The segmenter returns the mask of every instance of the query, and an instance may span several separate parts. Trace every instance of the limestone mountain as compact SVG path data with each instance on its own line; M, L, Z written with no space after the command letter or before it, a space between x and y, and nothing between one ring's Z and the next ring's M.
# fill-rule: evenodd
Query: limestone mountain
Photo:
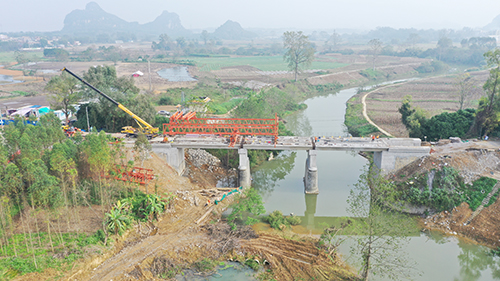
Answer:
M246 40L251 39L256 37L258 36L254 33L243 29L239 23L234 21L228 20L214 31L213 36L220 39L231 40Z
M66 15L64 22L63 33L78 34L91 34L124 32L131 33L139 33L151 35L159 35L166 32L170 37L182 36L189 36L190 32L183 27L177 14L165 11L152 22L144 24L140 24L137 22L129 22L105 11L95 2L91 2L86 5L85 10L75 10Z
M170 13L167 11L163 11L161 15L156 18L153 22L147 23L141 26L144 32L150 34L161 34L165 33L169 36L174 39L178 36L185 36L191 34L191 32L187 30L182 26L179 16L175 13Z
M492 22L485 26L484 29L489 31L500 30L500 15L497 15L492 21Z

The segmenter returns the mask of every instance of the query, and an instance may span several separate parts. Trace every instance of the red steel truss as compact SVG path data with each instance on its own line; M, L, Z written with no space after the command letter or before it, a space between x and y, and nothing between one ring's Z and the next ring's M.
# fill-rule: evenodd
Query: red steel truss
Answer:
M278 127L279 123L277 113L273 119L234 118L197 118L194 111L183 114L182 112L175 112L170 118L169 123L163 124L163 132L164 136L168 136L192 134L223 135L231 137L233 146L239 135L240 136L250 135L253 136L274 136L275 143L278 137Z

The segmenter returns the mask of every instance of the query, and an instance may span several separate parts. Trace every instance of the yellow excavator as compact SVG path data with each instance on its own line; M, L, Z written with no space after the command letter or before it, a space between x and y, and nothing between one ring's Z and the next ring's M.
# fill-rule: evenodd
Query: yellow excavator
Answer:
M61 71L65 71L89 87L111 102L119 108L131 116L136 122L140 128L135 128L131 126L127 126L123 127L121 133L127 134L127 136L132 136L136 137L141 132L146 135L149 139L157 136L159 132L159 128L154 127L132 112L120 103L114 100L81 78L65 67Z

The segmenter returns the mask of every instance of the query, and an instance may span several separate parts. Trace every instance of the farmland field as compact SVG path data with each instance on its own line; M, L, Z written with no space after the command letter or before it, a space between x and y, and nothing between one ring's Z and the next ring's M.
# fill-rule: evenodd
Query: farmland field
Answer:
M283 56L254 56L250 57L195 57L197 58L189 57L189 60L195 61L200 71L207 71L218 70L222 67L248 65L264 71L283 71L288 70L287 65L283 60ZM324 61L315 61L305 69L332 69L346 66L349 64Z
M367 113L371 120L385 130L397 137L407 137L408 133L401 121L401 115L398 110L402 103L404 96L411 95L413 107L418 107L426 111L429 117L446 112L454 112L459 109L459 105L456 87L456 75L450 75L416 80L396 85L372 92L366 97ZM478 100L483 94L482 87L488 76L488 71L472 72L471 76L477 89L467 102L465 107L473 108L477 108ZM357 100L352 103L359 103L359 98Z

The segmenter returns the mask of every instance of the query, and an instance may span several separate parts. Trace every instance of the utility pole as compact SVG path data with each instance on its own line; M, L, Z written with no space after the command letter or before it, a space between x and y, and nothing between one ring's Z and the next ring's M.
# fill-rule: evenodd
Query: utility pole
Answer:
M151 82L151 72L150 65L150 61L148 58L148 66L149 82L149 91L150 93L152 89Z

